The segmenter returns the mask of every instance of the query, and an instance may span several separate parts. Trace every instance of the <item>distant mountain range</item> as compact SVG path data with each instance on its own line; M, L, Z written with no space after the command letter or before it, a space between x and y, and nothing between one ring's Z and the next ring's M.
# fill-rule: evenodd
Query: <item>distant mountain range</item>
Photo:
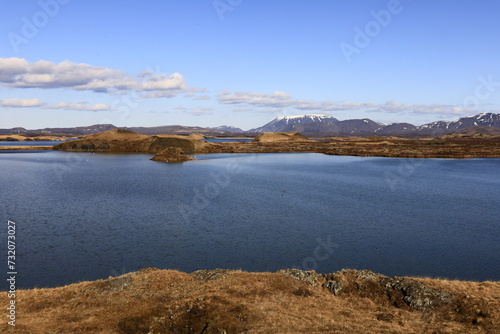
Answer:
M257 133L266 132L287 132L296 131L308 136L328 136L337 135L342 136L349 135L368 136L372 135L387 136L437 136L455 132L470 127L479 126L500 128L500 114L488 113L481 113L474 116L463 117L453 121L438 121L418 126L413 125L409 123L396 123L388 124L378 123L368 119L356 119L339 121L335 117L320 115L311 115L279 117L261 127L248 131Z
M223 125L221 126L208 128L208 129L218 131L235 132L245 132L245 131L239 128L232 126Z
M388 124L378 123L368 119L339 120L331 116L313 114L309 115L279 117L260 127L247 131L231 126L222 126L209 128L182 126L177 125L152 127L120 127L138 133L150 135L159 134L182 134L199 133L211 136L250 135L265 132L299 132L306 136L369 136L373 135L384 136L438 136L455 132L472 127L487 127L500 129L500 114L488 113L481 113L473 116L463 117L453 121L438 121L418 126L407 123L396 123ZM119 128L111 124L99 124L85 127L61 128L48 128L33 130L29 130L20 127L9 129L0 129L0 134L18 134L25 135L48 134L73 135L81 136Z
M228 135L235 132L244 132L243 130L234 127L224 126L213 128L196 127L174 125L170 126L146 127L120 127L120 129L125 129L139 133L148 135L165 134L174 134L187 135L193 133L198 133L210 136L221 136ZM67 135L82 136L102 132L119 128L111 124L99 124L94 125L81 127L63 128L49 128L30 130L20 127L9 129L0 129L0 134L38 135L44 134L61 135Z
M291 116L279 117L261 127L249 131L252 132L299 132L305 135L321 135L326 134L330 135L347 134L372 134L382 126L380 124L368 119L346 120L342 121L330 116L318 115Z

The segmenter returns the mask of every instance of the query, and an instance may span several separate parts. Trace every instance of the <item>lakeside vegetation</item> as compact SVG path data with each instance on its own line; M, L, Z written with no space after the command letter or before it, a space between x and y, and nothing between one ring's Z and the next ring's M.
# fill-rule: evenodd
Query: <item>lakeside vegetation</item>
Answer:
M18 291L18 302L21 314L15 328L4 323L0 328L3 333L234 333L475 333L495 333L500 324L500 282L473 282L425 278L388 277L368 271L345 270L325 275L293 269L279 271L275 273L253 273L229 270L204 270L189 274L177 271L148 268L140 271L93 282L84 282L57 288L22 290ZM0 298L5 305L7 296L3 294Z

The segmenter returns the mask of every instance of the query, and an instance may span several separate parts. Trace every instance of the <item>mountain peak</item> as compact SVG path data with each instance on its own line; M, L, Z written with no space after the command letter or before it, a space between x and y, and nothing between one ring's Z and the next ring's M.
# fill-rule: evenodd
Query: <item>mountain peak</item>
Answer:
M245 131L237 127L226 125L222 125L217 127L211 127L207 129L209 129L217 131L234 132L243 132Z
M323 114L306 114L304 115L300 115L284 116L278 117L274 120L284 120L282 119L289 120L310 119L316 119L329 118L333 118L335 117L325 115Z
M323 114L308 114L304 115L282 116L276 118L270 122L263 126L249 131L254 132L308 132L308 127L317 127L317 124L322 124L321 127L328 127L328 124L332 124L338 122L338 120L332 116L328 116Z
M417 129L421 132L424 130L430 134L439 135L447 133L451 133L465 128L477 126L500 127L500 114L491 113L490 111L486 113L480 113L475 115L469 116L465 116L455 120L451 121L437 121L419 126Z
M457 131L468 127L477 126L500 127L500 114L488 112L475 115L462 117L452 121L437 121L419 126L417 126L407 123L395 123L389 124L377 123L367 118L344 120L340 121L333 117L320 114L314 114L278 117L261 127L249 131L253 132L292 132L296 131L309 136L320 135L359 135L363 136L373 134L382 135L401 135L405 136L420 135L432 135L437 136Z

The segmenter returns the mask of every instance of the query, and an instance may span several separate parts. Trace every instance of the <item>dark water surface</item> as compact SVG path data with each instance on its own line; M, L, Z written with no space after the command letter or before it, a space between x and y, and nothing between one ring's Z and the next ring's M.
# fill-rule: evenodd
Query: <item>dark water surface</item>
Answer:
M150 155L93 154L43 151L39 152L5 153L0 155L1 219L3 225L0 235L5 253L7 248L7 220L16 221L18 288L53 286L101 278L149 267L176 269L189 272L199 269L226 268L254 271L273 271L283 268L294 267L326 273L345 268L368 269L388 275L416 275L477 280L500 280L500 238L499 217L500 195L500 159L438 160L344 157L315 154L219 154L198 156L199 160L181 164L171 164L149 161Z

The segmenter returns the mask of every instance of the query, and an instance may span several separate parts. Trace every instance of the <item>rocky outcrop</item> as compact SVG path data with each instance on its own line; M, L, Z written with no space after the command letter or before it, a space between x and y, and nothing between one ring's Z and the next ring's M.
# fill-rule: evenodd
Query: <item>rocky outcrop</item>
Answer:
M315 287L318 286L319 282L323 280L323 275L317 273L313 271L305 271L297 269L284 269L277 272L285 275L290 276L296 279L304 282L310 285Z
M322 282L321 285L336 296L349 296L356 295L360 297L372 299L375 303L402 308L408 307L412 309L421 311L454 304L455 302L449 293L431 288L423 283L413 279L405 277L389 277L367 270L352 270L344 269L331 274L318 274L313 271L304 271L296 269L286 269L278 272L302 281L312 286L316 286Z
M367 298L380 307L394 307L401 310L416 311L426 314L432 313L437 316L450 321L469 322L476 324L483 323L488 316L488 305L484 300L476 301L471 300L469 296L465 296L461 294L453 294L448 291L429 286L426 282L435 283L432 279L418 279L406 277L390 277L367 270L359 270L344 269L331 274L319 274L312 271L305 271L294 269L286 269L278 272L302 281L314 287L320 284L334 295L338 297L351 299L358 298Z
M184 162L186 161L195 160L195 159L189 156L185 155L181 148L175 147L169 147L160 151L152 158L150 160L161 162L176 163Z
M420 282L410 278L400 277L389 277L366 270L359 271L355 270L342 270L332 274L323 275L326 281L323 286L332 292L335 296L355 294L372 299L376 302L388 304L401 308L405 306L421 311L454 303L451 294L433 289Z

